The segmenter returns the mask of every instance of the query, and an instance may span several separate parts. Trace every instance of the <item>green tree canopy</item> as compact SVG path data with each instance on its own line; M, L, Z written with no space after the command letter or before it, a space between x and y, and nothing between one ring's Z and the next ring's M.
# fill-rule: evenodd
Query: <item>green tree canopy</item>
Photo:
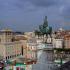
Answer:
M66 49L67 48L55 48L55 50L60 51L70 52L70 48Z
M37 30L33 30L35 31L35 35L39 35L40 33L41 32Z

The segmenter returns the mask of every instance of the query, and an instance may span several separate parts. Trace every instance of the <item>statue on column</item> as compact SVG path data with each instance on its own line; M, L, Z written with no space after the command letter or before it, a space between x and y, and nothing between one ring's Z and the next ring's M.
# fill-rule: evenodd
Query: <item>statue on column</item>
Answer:
M40 33L41 34L44 36L45 33L46 35L46 42L44 43L47 43L48 33L50 35L51 39L51 44L52 42L52 35L51 37L52 31L52 27L47 25L49 24L48 23L46 19L47 19L47 17L46 15L44 21L43 25L41 24L39 25Z

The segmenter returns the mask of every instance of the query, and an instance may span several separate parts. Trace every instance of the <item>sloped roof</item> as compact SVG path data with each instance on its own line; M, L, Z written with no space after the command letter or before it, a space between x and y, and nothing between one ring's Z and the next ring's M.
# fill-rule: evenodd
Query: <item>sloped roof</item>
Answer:
M18 37L19 40L27 40L27 38L23 36Z
M12 38L12 41L19 41L19 39L17 38Z
M70 33L70 30L69 31Z
M68 35L70 35L66 33L62 33L61 32L60 37L64 37L63 38Z
M61 33L60 36L61 36L70 35L66 33Z
M65 36L64 38L70 38L70 34L69 36Z
M24 40L27 40L27 38L23 36L19 36L17 37L18 36L14 37L11 39L14 41Z

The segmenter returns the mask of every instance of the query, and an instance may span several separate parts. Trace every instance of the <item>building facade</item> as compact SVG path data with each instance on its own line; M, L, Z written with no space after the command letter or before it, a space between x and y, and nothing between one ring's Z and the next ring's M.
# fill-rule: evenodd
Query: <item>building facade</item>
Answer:
M37 59L37 42L34 34L32 34L34 33L30 34L27 42L27 58L33 59Z
M0 49L0 56L3 56L5 58L3 59L8 59L21 55L21 42L19 41L14 41L13 43L12 38L12 31L10 29L6 28L6 29L1 30L1 36Z
M26 51L27 45L27 38L23 36L21 36L19 37L19 41L21 41L22 45L22 55L26 55Z
M56 47L54 48L63 48L63 38L61 37L57 37L55 38L56 42Z
M64 48L70 48L70 36L65 36L64 39Z
M17 35L13 37L13 41L20 41L22 45L22 55L26 55L27 42L27 38L22 35Z

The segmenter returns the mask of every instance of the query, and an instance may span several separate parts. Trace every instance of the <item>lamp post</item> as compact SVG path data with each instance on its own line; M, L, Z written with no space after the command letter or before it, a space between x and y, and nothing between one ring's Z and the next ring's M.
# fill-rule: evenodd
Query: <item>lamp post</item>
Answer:
M62 65L62 55L60 58L60 65Z
M26 68L27 66L27 46L26 48Z

